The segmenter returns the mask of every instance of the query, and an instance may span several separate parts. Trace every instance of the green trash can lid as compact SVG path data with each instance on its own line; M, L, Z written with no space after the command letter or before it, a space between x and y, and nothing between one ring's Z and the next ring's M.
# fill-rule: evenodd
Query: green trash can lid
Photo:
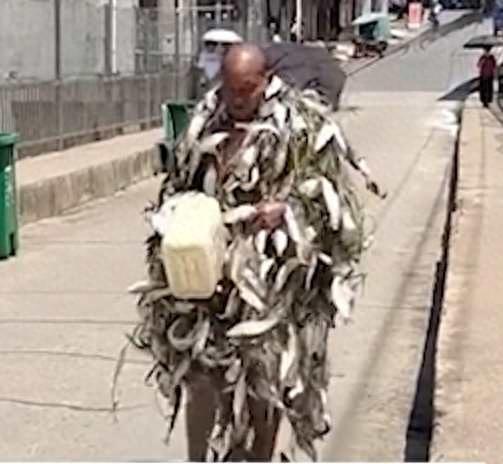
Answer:
M18 140L18 135L14 133L4 133L0 132L0 147L9 146L14 145Z

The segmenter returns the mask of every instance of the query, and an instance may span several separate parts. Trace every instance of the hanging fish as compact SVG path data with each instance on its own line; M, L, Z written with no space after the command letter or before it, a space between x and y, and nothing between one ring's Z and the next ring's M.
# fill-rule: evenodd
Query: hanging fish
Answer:
M305 290L307 291L311 290L312 285L312 281L314 277L318 264L318 258L319 257L314 254L311 256L311 260L306 274L305 285Z
M279 270L276 277L274 289L277 294L282 291L288 279L296 269L300 266L301 262L298 258L289 258L286 262Z
M258 157L258 146L254 144L249 146L244 149L234 170L234 175L238 178L242 180L246 180L249 176L250 171L256 162Z
M278 257L282 257L288 245L288 236L283 230L279 229L277 229L273 234L273 241L276 252L278 256Z
M209 319L205 319L201 325L196 336L196 340L192 350L192 354L194 358L203 352L209 337L211 327Z
M351 318L351 311L354 298L354 292L349 285L348 281L337 275L333 279L331 287L331 293L332 301L334 305L337 309L340 314L345 322Z
M294 134L300 134L306 131L307 131L308 126L304 118L298 111L294 110L290 112L291 116L291 128Z
M257 321L247 321L239 323L234 326L227 332L227 336L230 338L251 337L255 337L263 335L271 330L279 323L279 319L275 318L268 319Z
M260 178L260 172L258 166L254 166L256 167L253 167L250 174L250 178L248 181L240 183L239 187L240 187L242 191L248 192L254 189L256 186Z
M322 184L320 178L312 178L314 179L309 179L301 183L298 189L301 194L304 195L310 199L313 199L319 196L322 192Z
M240 297L248 304L262 314L266 310L266 306L264 301L260 297L257 292L244 282L242 282L237 285L239 290Z
M227 211L223 214L223 220L225 224L230 225L235 223L248 221L252 219L256 216L257 212L257 208L250 204L244 204L242 205Z
M266 282L268 276L275 263L275 259L274 258L270 258L265 260L261 263L259 274L259 279L260 277L261 281Z
M242 276L243 278L254 292L262 299L265 299L267 295L267 289L264 283L254 271L248 267L243 268Z
M209 116L208 112L201 110L197 111L197 107L195 112L188 127L186 134L186 142L189 147L193 145L199 137L207 121L208 116Z
M149 292L155 290L160 289L166 286L165 284L156 282L152 282L148 280L140 281L127 288L128 293L135 294L141 294Z
M339 196L335 190L332 183L326 178L322 178L321 180L324 199L330 218L330 223L331 227L334 231L338 231L340 226L341 216L341 202Z
M289 373L295 362L297 355L297 339L295 331L290 323L288 329L288 341L286 349L282 352L281 356L280 371L280 379L282 383L286 380Z
M273 110L273 115L276 123L280 130L281 131L285 130L286 123L288 116L289 111L287 106L278 100L274 105Z
M347 145L346 139L339 125L335 122L333 122L333 126L334 134L336 141L339 147L343 154L348 154L349 150L348 143Z
M231 319L236 316L239 310L241 303L240 295L239 294L239 290L235 287L234 287L228 297L226 305L224 311L222 315L217 315L218 318L222 320L227 320Z
M201 140L198 145L199 151L204 154L216 154L218 148L221 143L227 139L231 135L227 132L219 132L209 135Z
M268 238L269 237L269 233L266 229L261 229L255 236L254 242L255 246L255 248L260 255L264 255L266 247Z
M295 243L300 243L303 239L303 235L298 222L292 209L290 206L287 206L285 212L284 216L288 231L289 235Z
M233 403L233 409L234 423L237 427L241 423L242 415L246 400L247 392L246 374L242 373L238 379L234 390Z
M269 100L276 96L282 89L284 86L283 82L279 77L275 76L274 75L264 94L265 100Z
M273 124L261 122L262 123L236 123L235 126L238 129L243 129L247 131L247 135L245 139L241 145L245 146L249 145L261 132L269 132L275 135L279 139L281 134L279 130Z
M288 158L288 144L283 140L280 144L275 154L273 168L273 178L279 177L284 171L287 164Z

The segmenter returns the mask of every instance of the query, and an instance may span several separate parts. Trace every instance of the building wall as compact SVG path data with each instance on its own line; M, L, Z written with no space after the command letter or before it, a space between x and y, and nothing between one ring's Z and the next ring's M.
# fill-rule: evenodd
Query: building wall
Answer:
M109 0L61 0L62 76L96 75L105 73L105 63L108 50L108 42L106 35L108 30L106 9L109 4ZM134 52L136 44L136 13L135 9L138 4L138 0L116 0L117 34L117 45L116 50L117 72L121 74L132 74L134 70Z
M0 56L0 82L5 79L6 75L13 72L17 74L19 80L50 80L55 78L55 21L54 0L0 0L0 42L2 49ZM61 72L63 77L95 75L105 73L107 46L106 33L107 29L105 8L109 0L61 0ZM117 68L120 73L127 74L134 72L134 54L136 35L135 29L137 0L117 0Z
M1 46L0 61L0 81L5 80L8 74L12 72L17 74L19 78L30 79L52 79L54 75L55 63L54 54L55 50L54 35L54 12L52 0L0 0L0 42Z

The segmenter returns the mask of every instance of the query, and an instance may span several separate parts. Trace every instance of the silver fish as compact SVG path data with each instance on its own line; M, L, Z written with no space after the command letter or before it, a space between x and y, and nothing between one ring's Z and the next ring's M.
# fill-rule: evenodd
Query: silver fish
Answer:
M351 311L354 298L354 292L349 285L347 280L343 280L341 276L335 276L332 282L331 289L331 293L332 301L334 305L344 320L349 320L351 317Z
M241 423L243 409L245 405L247 393L246 375L243 372L240 376L236 384L234 392L233 403L233 411L235 424L237 425Z
M244 181L249 175L250 170L256 162L258 155L258 149L257 145L250 145L243 150L236 168L234 171L235 176Z
M238 287L241 299L261 313L265 312L266 306L264 302L257 293L254 289L250 288L251 287L243 282L239 284L238 283Z
M195 359L199 354L203 352L207 342L210 332L211 327L209 319L205 319L202 324L197 334L197 338L192 350L192 354Z
M322 192L322 184L320 178L312 178L314 179L309 179L301 183L298 189L301 194L306 196L311 199L318 197Z
M165 284L160 283L156 282L152 282L148 280L140 281L127 288L128 293L135 294L141 294L145 293L165 287Z
M274 76L271 81L266 90L265 95L265 100L269 100L274 97L281 91L284 86L282 80L276 76Z
M285 128L288 115L288 109L286 105L278 101L274 104L273 112L275 121L281 131Z
M269 236L269 232L267 230L263 229L262 228L255 236L254 242L257 252L262 256L265 252L267 241Z
M261 263L259 274L261 281L265 282L271 270L275 263L275 259L274 258L270 258L265 260Z
M209 154L215 154L219 145L231 135L227 132L217 132L206 137L199 142L199 150L204 154L208 153Z
M292 130L294 134L299 134L303 132L307 131L308 126L303 116L298 113L298 111L291 111L291 124Z
M279 257L283 256L284 253L288 245L288 236L283 230L279 229L277 229L273 234L273 241L276 252Z
M318 258L316 255L312 255L310 263L306 275L305 286L305 290L308 291L311 289L313 279L317 268L318 262Z
M300 266L300 261L296 258L289 258L286 262L279 270L276 279L274 289L277 293L281 292L291 274Z
M203 189L206 194L210 196L214 196L216 195L217 173L215 168L212 164L207 171L204 177L203 185Z
M274 161L273 172L274 178L278 177L282 174L285 169L287 163L288 157L288 146L285 140L280 143L279 148L275 154Z
M297 356L297 340L295 331L289 323L288 330L288 341L286 349L282 352L281 356L280 371L280 377L281 383L285 381L294 363Z
M202 110L200 107L198 112L197 108L187 130L186 137L186 142L189 147L193 145L199 137L206 123L208 116L209 116L207 111Z
M256 292L256 293L260 298L265 299L267 295L267 289L262 280L255 273L251 268L245 267L242 272L242 276L244 280L245 280L252 290Z
M289 235L293 241L297 243L301 242L304 238L298 222L292 209L290 206L287 206L284 217L287 225Z
M229 210L224 213L223 216L224 223L229 225L234 224L240 222L245 222L252 219L257 213L257 208L250 204L245 204Z
M250 179L248 181L240 183L240 187L243 191L248 192L254 189L258 182L260 178L260 172L258 166L256 166L252 168L250 175Z
M247 321L239 323L234 326L226 333L229 338L254 337L261 336L274 328L279 322L279 318L270 318L270 319L255 321Z
M331 182L327 178L322 178L321 182L326 206L329 213L330 219L330 223L331 227L334 231L338 231L340 226L341 216L341 204L339 196L335 190Z
M225 320L232 319L237 313L239 309L241 301L238 290L235 286L229 295L223 314L216 316L220 319Z

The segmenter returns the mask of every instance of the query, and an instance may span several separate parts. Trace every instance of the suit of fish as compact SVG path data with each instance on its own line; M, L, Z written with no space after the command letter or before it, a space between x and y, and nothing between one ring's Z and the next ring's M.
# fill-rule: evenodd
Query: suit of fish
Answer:
M156 362L153 371L159 388L171 407L168 434L174 426L184 384L196 372L220 378L221 397L208 447L208 459L223 460L235 446L250 447L255 433L250 405L254 398L266 402L271 410L278 411L291 422L298 446L315 459L314 441L328 432L330 424L326 401L328 379L326 350L328 333L339 318L348 320L362 276L358 266L366 241L363 210L348 175L350 165L368 173L363 160L355 158L329 108L312 91L302 92L290 87L277 77L272 77L256 120L248 124L232 125L215 88L197 105L191 124L176 151L175 167L163 181L158 203L147 213L155 232L146 240L149 281L133 288L140 296L138 304L141 320L132 338L138 346L151 352ZM181 301L171 296L160 252L163 230L156 220L167 200L178 192L198 190L218 199L230 237L226 254L224 276L213 296L207 300ZM267 199L282 200L287 206L282 226L272 232L254 229L249 220L256 213L256 204ZM231 128L239 130L243 135L229 157L225 152Z

